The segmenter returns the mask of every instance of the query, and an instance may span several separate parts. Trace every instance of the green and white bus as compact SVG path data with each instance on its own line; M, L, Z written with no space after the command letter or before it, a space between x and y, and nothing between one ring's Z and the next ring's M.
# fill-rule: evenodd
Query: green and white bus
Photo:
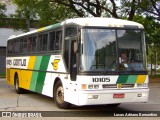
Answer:
M125 20L110 18L100 18L79 18L69 19L57 24L52 25L16 36L11 36L8 40L7 47L6 70L7 83L14 85L17 93L24 93L26 90L36 92L51 97L53 97L56 104L59 108L67 108L72 104L79 106L88 105L95 105L106 104L119 105L120 103L141 102L147 102L149 94L147 69L146 68L146 54L145 45L144 28L141 24L134 22Z

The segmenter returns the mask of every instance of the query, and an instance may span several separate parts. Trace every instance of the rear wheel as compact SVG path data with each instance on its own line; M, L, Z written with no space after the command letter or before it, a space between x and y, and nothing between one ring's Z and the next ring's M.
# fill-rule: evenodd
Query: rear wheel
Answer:
M62 109L65 109L70 107L70 103L64 101L64 90L61 82L59 81L55 84L54 91L54 100L57 106L58 107Z
M14 84L16 92L16 93L21 94L25 93L25 90L19 87L19 78L17 74L16 73L14 80Z

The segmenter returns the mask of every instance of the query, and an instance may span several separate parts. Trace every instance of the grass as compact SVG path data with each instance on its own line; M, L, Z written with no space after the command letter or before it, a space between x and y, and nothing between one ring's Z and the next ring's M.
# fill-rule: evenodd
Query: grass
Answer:
M0 78L1 77L5 78L6 76L6 74L0 74Z
M160 79L160 74L156 74L158 75L151 75L149 76L151 79L158 78Z

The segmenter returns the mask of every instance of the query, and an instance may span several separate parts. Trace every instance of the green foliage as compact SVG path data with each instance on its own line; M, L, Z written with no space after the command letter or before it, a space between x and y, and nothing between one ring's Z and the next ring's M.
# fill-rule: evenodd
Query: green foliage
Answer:
M160 33L159 35L160 31L160 23L155 21L152 17L147 17L149 16L144 17L139 15L138 17L138 15L134 17L134 21L138 22L142 24L143 24L143 25L145 29L146 35L146 39L148 43L149 44L155 43L153 44L159 44L160 42Z
M160 23L155 21L152 17L146 16L147 17L139 16L138 15L134 17L134 21L138 22L144 25L145 31L146 41L148 45L149 48L148 53L149 51L148 58L148 63L159 64L160 64ZM154 42L154 46L150 44L153 44Z
M5 78L6 76L6 74L0 74L0 77Z
M13 4L14 3L18 6L16 12L15 16L19 18L26 19L35 19L36 17L36 6L37 0L13 0Z
M6 5L1 3L0 1L0 18L2 18L6 17L4 13L6 10Z
M150 79L160 78L160 75L150 75L150 77L149 75Z
M57 3L54 3L49 0L17 0L13 0L13 3L17 5L16 15L11 16L12 18L21 19L21 21L17 21L19 25L14 29L20 30L18 29L20 29L24 31L28 31L29 29L30 23L31 25L30 20L37 20L36 28L42 27L45 26L59 22L67 18L71 18L77 15L73 12L73 10L67 7Z
M57 23L67 18L71 18L77 15L73 12L73 10L67 7L57 3L50 2L50 0L39 0L39 2L37 4L38 8L37 6L37 11L36 11L39 17L39 24L40 26L44 26L52 24Z

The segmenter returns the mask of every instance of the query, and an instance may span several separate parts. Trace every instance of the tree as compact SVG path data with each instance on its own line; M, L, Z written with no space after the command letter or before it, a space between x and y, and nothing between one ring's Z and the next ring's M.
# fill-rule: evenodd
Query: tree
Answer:
M2 18L6 17L5 13L6 9L6 5L1 3L0 1L0 18Z
M11 17L16 18L24 20L25 21L20 21L19 24L19 26L17 26L17 29L21 29L21 28L26 31L29 31L30 25L30 20L36 19L37 18L36 11L36 6L35 8L37 1L38 0L22 0L24 1L20 0L13 0L13 3L17 5L17 7L16 14Z
M61 4L66 6L72 9L76 12L78 16L82 17L91 16L98 17L105 16L117 18L127 18L128 20L132 20L135 14L136 10L136 4L137 4L136 0L129 1L129 0L118 1L116 0L62 0L49 0L52 2Z
M154 22L154 18L150 16L142 17L144 16L135 16L134 19L134 21L138 22L144 25L145 29L145 33L147 44L148 48L149 46L148 53L148 63L152 64L150 65L154 64L155 67L158 64L160 64L160 33L159 35L160 31L160 23L155 21ZM151 67L151 75L153 72L152 73L153 68L151 65ZM156 71L155 72L156 74Z
M38 28L44 26L45 26L59 22L67 18L71 18L77 15L73 12L73 10L67 7L57 3L53 3L49 0L17 0L13 0L14 4L18 5L17 6L16 14L11 17L21 19L18 26L17 25L16 29L20 29L25 31L29 31L30 23L31 20L37 20L37 23L39 23L35 25L37 29Z
M52 24L57 23L67 18L72 18L77 16L77 14L71 9L58 3L54 3L49 0L39 0L37 3L37 8L36 8L37 10L36 11L39 17L39 24L40 26L44 26Z
M155 19L156 20L160 21L160 1L158 0L143 0L141 1L139 0L138 5L138 6L141 11L142 12L146 15L151 17Z

